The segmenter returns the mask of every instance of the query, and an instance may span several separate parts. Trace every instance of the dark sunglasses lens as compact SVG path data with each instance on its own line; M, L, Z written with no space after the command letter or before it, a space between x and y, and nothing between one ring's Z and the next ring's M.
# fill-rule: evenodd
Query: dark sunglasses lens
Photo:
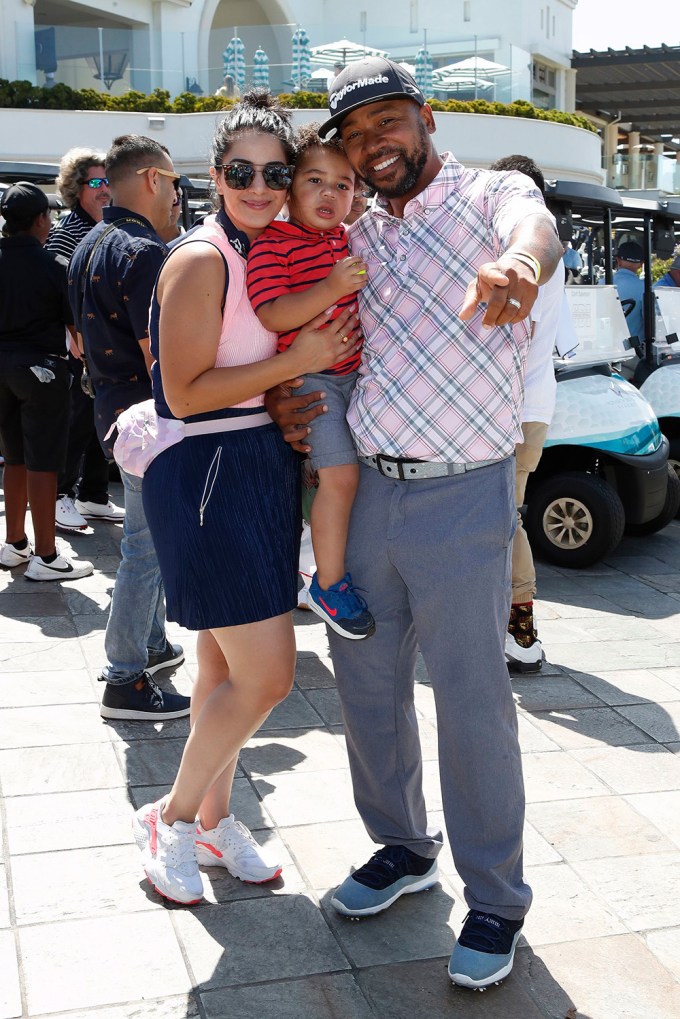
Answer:
M237 190L244 190L250 187L253 181L255 173L254 169L248 165L238 164L233 164L223 167L224 171L225 181L228 187Z
M264 167L263 175L266 185L273 190L284 190L291 186L292 178L292 172L289 167L282 165L270 165Z
M93 189L99 189L104 185L108 186L108 179L104 177L105 178L93 178L85 182L87 186Z
M173 179L173 186L175 191L179 196L180 188L180 180L178 179Z

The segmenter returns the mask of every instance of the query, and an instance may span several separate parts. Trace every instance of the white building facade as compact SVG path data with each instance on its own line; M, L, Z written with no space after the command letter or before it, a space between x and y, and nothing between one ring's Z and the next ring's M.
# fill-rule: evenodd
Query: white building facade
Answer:
M46 84L61 82L75 88L107 88L118 94L131 88L145 93L160 86L175 95L188 89L212 94L223 81L225 49L235 34L242 42L247 82L252 79L257 48L268 54L271 89L291 91L293 76L291 38L298 26L304 29L313 48L343 39L388 51L393 58L413 64L417 51L426 44L435 68L466 60L470 70L437 98L528 99L541 107L574 110L571 20L578 0L510 0L503 5L494 0L359 0L341 3L325 0L91 0L0 0L0 78Z

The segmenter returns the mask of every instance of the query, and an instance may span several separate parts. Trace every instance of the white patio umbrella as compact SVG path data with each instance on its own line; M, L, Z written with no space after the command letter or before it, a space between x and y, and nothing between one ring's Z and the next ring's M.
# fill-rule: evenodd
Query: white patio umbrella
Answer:
M428 50L424 46L416 53L415 64L415 76L416 83L426 97L432 95L432 77L433 67L431 58Z
M470 57L455 63L450 64L434 69L432 73L432 90L454 93L474 91L476 98L478 91L487 92L494 88L494 81L488 79L487 75L493 74L495 68L504 71L508 70L503 65L495 64L483 58Z
M269 88L269 59L267 53L259 46L253 57L253 66L252 79L253 85L266 88Z
M452 93L467 92L474 90L475 94L479 91L489 90L494 88L494 83L490 81L473 77L468 74L467 76L447 75L439 77L435 69L432 76L432 91Z
M362 58L374 56L388 58L389 52L357 44L345 38L341 40L311 48L311 57L314 62L326 65L345 64Z
M245 47L241 39L239 38L235 28L234 36L228 44L223 54L224 70L224 75L231 75L233 78L237 87L241 90L245 87L246 74L245 59L244 55Z
M494 62L482 57L471 56L460 61L449 64L437 69L439 72L446 71L459 71L462 73L474 72L476 74L481 73L489 76L497 73L510 71L507 66Z
M301 28L297 28L292 37L292 68L291 79L294 87L300 89L304 87L311 74L310 40L305 30Z
M309 90L317 93L328 92L331 83L335 76L333 70L326 68L316 68L311 74L307 81L306 88Z

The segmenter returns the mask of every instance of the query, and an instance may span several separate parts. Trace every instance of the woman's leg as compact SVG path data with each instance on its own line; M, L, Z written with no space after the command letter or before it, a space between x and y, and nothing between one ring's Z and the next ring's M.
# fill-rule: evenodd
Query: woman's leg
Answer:
M177 820L193 822L205 801L207 812L219 812L223 818L224 799L240 749L266 718L274 706L286 697L292 686L295 666L295 645L291 614L285 614L259 622L209 631L223 656L225 671L221 671L211 642L201 641L206 663L199 693L200 707L193 698L197 713L172 791L164 802L162 821L170 826ZM201 816L205 825L214 825L216 816Z
M229 679L229 666L220 647L211 631L206 630L199 633L197 643L198 674L192 691L191 712L191 723L193 728L200 715L206 701L215 690ZM211 829L217 825L221 819L229 815L232 783L238 759L238 752L226 766L206 794L199 808L198 816L203 828Z

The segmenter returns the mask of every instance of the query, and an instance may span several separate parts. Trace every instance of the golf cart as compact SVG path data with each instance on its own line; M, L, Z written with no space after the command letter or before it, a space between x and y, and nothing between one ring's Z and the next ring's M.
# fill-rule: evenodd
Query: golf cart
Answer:
M623 227L641 244L644 254L644 336L637 339L635 345L638 361L630 363L631 379L654 410L662 432L669 442L669 462L680 478L680 342L680 287L652 287L651 260L652 252L665 259L674 256L676 243L675 224L680 225L680 200L667 199L654 201L647 201L623 195L625 221ZM620 227L618 222L614 225L618 231Z
M668 442L662 435L654 412L642 394L620 374L620 364L636 357L610 269L605 285L567 286L565 290L579 347L555 359L557 386L556 408L537 470L528 478L526 527L533 550L546 560L560 566L579 568L591 565L611 553L627 530L643 526L648 533L667 525L680 505L680 486L669 488ZM546 182L546 203L555 215L562 240L572 240L576 229L587 232L590 273L599 242L603 242L606 263L611 265L612 221L623 206L619 193L611 189L580 182Z

